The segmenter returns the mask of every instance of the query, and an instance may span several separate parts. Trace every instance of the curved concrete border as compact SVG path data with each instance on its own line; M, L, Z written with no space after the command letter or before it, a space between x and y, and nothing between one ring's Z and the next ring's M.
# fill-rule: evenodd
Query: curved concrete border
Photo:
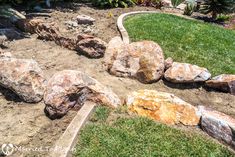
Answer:
M117 22L117 26L122 38L123 42L129 44L130 42L129 36L128 33L125 28L123 24L124 21L127 16L129 16L137 14L148 14L157 13L161 13L158 11L137 11L133 12L125 13L119 16Z
M130 39L128 33L123 24L124 20L129 16L139 14L152 14L157 13L168 14L177 16L192 20L201 21L181 14L173 13L169 13L158 11L133 11L135 12L131 12L125 13L119 16L117 20L117 26L120 33L121 37L123 41L123 42L128 44L130 43Z
M77 114L71 122L63 134L59 139L54 146L54 150L48 155L51 157L65 157L72 156L73 151L73 147L75 146L79 132L87 120L89 116L92 112L96 104L93 102L87 102L89 101L85 102L83 106L77 113Z

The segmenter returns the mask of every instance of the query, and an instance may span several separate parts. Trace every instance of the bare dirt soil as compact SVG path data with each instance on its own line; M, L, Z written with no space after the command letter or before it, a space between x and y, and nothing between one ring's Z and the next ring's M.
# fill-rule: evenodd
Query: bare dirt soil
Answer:
M27 38L23 38L19 40L15 40L7 43L6 45L8 48L4 50L11 52L14 56L18 58L33 59L37 61L43 70L47 79L49 79L55 72L67 69L83 71L96 79L105 85L109 87L123 99L125 98L128 93L140 89L152 89L172 93L195 106L200 105L204 105L228 114L235 118L235 96L228 94L215 91L208 91L200 85L175 85L162 80L153 84L143 84L135 80L124 78L120 78L113 76L106 72L102 64L103 59L89 59L84 56L80 56L75 52L61 47L50 41L39 40L36 35L31 35ZM36 104L28 104L21 101L8 90L1 88L0 91L0 120L0 144L7 143L12 143L20 146L31 147L52 146L66 128L76 112L72 111L67 115L61 119L52 121L45 116L44 111L44 106L43 102ZM116 26L116 21L119 15L126 12L138 10L157 10L153 8L138 7L123 9L115 9L99 10L83 5L78 4L71 6L62 6L52 9L52 13L48 13L50 17L38 17L50 22L55 22L59 27L62 33L67 36L74 36L78 33L84 32L84 29L91 28L90 34L92 34L102 39L107 42L113 37L119 35ZM79 26L76 28L68 29L65 22L69 20L73 20L79 14L85 14L96 19L94 26ZM26 151L16 153L15 156L45 156L49 152Z

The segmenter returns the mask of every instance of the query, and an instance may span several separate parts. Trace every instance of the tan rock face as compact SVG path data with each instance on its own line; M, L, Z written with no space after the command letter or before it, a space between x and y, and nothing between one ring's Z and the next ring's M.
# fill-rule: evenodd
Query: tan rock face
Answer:
M206 85L209 87L217 89L222 91L231 93L231 94L235 95L235 75L223 74L218 76L217 76L213 78L210 80L206 81Z
M46 105L46 112L51 119L59 118L63 116L72 108L76 107L80 108L85 101L91 101L95 102L99 104L106 105L112 107L116 107L121 104L121 102L117 95L94 79L81 72L72 70L65 70L57 73L49 80L45 92L44 97L44 101Z
M198 67L200 66L184 63L182 63L174 62L170 68L166 71L164 75L165 79L171 82L176 83L188 83L199 82L203 82L207 80L212 76L206 68Z
M108 72L114 75L121 77L126 77L135 78L139 80L140 82L145 83L152 83L158 81L162 76L164 72L164 56L161 47L157 44L151 41L134 42L134 43L129 44L125 44L121 42L119 38L115 37L117 38L112 39L110 42L106 51L105 58L105 63L107 67Z
M33 60L21 59L11 58L11 54L9 53L5 53L7 54L0 55L0 85L11 90L16 93L19 97L23 99L24 101L32 103L41 101L43 95L45 83L45 80L42 71L37 63Z
M201 125L202 129L206 132L211 136L221 141L223 141L235 148L235 137L234 133L235 129L235 119L223 113L207 108L203 106L199 106L199 111L201 114L202 115L201 120Z
M148 117L157 121L168 124L176 124L181 123L185 125L198 125L200 119L200 115L198 113L196 108L188 103L185 102L179 98L170 93L160 92L152 90L139 90L141 91L134 92L130 95L127 98L126 102L128 106L130 112L135 113L139 115Z

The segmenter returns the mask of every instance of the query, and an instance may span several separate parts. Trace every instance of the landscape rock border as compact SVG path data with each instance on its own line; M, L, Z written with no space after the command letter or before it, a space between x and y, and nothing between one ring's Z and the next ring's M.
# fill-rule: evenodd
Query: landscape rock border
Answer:
M118 17L117 22L117 27L123 42L127 44L130 44L130 39L128 33L123 24L125 19L129 16L141 14L151 14L162 13L158 11L133 11L135 12L130 12L122 14ZM230 93L230 94L235 95L235 86L234 84L235 80L233 80L229 82L224 81L224 83L225 87L222 87L218 88L217 85L210 86L210 85L208 86L208 82L212 82L210 81L214 79L209 78L208 80L205 80L201 81L206 83L204 84L208 87L212 89L213 89ZM164 13L166 14L170 14L192 20L197 20L192 18L184 16L185 15L180 15L173 13ZM226 74L221 74L214 77L215 78L221 76L219 75L224 75ZM231 78L235 75L233 74L227 74L232 76L229 77ZM221 82L216 82L220 85L221 85ZM175 83L177 82L172 82ZM182 83L184 82L179 82ZM179 83L178 81L177 83ZM227 90L224 90L225 89Z

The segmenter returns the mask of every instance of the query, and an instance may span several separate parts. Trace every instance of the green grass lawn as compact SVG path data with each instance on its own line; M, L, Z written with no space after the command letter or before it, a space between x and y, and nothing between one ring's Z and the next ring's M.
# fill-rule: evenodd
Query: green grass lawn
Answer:
M151 40L157 42L162 48L166 57L172 57L176 61L181 62L185 62L198 65L204 67L208 68L212 75L216 75L224 73L231 74L235 74L235 31L231 30L227 30L215 25L193 20L186 19L181 17L165 14L146 14L144 15L138 15L127 18L124 23L125 27L127 30L132 41Z
M164 125L142 117L128 117L127 113L120 111L113 112L110 115L110 110L105 107L98 107L88 123L81 132L79 136L79 141L76 147L75 157L108 157L185 157L189 156L196 157L223 157L234 156L229 150L217 143L204 137L199 136L198 134L187 132Z

